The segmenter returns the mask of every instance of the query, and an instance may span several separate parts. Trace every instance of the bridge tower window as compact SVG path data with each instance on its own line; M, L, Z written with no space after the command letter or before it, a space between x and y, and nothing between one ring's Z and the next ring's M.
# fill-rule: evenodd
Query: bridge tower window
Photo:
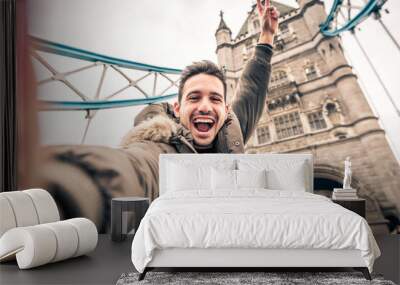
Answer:
M263 126L258 128L257 129L257 138L258 144L262 144L266 143L270 141L270 134L268 126Z
M307 115L311 129L312 130L316 130L325 129L327 126L325 120L323 116L322 111L316 111L318 112L314 112Z
M290 113L275 117L274 122L277 134L278 139L282 139L287 138L293 136L299 135L304 133L303 128L300 117L299 112L295 111Z

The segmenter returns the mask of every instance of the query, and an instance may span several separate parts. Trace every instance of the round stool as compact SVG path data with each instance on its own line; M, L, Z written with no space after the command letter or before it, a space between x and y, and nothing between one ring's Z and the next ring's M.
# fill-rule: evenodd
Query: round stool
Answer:
M136 232L139 226L141 220L144 216L149 206L149 198L139 197L121 197L117 198L113 198L111 202L111 239L114 241L123 241L127 236L131 230L128 229L128 225L129 219L134 225L134 231ZM128 218L129 215L131 219Z

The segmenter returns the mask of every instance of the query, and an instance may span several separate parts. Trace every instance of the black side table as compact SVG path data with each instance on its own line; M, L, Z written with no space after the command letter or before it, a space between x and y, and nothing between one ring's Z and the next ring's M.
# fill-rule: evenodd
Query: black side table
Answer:
M118 198L113 198L111 202L111 239L114 241L123 241L127 236L129 230L124 230L125 224L124 226L124 222L127 223L127 221L124 221L124 215L129 213L133 215L135 233L138 228L142 218L143 218L149 206L149 198L137 197L120 197Z
M333 202L338 204L347 209L352 211L356 213L364 218L366 217L366 200L364 199L359 198L357 199L346 199L348 200L342 199L338 200L336 199L332 199Z

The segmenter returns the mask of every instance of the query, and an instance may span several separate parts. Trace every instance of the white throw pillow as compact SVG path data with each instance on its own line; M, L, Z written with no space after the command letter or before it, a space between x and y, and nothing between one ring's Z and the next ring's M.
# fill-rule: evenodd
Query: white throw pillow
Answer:
M279 158L275 159L266 160L260 159L256 159L252 160L248 159L238 161L238 170L250 170L254 171L262 169L267 169L267 188L274 190L303 191L307 191L308 183L307 178L309 169L305 161L296 159L286 159Z
M211 166L205 167L191 165L189 166L183 164L170 163L168 166L167 191L174 191L197 190L211 190Z
M238 189L243 188L266 188L268 187L267 182L267 171L268 170L265 169L261 170L236 170L237 181L237 185Z
M274 169L267 172L268 188L273 189L279 190L298 191L302 191L306 192L307 186L305 170L304 163L301 165L295 165L288 171Z
M215 168L213 167L211 172L212 174L212 188L214 191L223 190L236 190L236 170L228 169L223 169Z

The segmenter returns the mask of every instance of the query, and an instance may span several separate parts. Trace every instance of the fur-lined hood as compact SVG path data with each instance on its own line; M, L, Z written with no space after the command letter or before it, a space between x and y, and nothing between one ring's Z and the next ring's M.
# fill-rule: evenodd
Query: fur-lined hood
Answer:
M192 145L193 139L191 133L185 128L181 125L170 118L165 114L159 114L140 123L128 132L123 138L121 142L121 147L126 148L138 141L150 141L154 142L170 144L183 143L188 147L194 152L196 152Z

